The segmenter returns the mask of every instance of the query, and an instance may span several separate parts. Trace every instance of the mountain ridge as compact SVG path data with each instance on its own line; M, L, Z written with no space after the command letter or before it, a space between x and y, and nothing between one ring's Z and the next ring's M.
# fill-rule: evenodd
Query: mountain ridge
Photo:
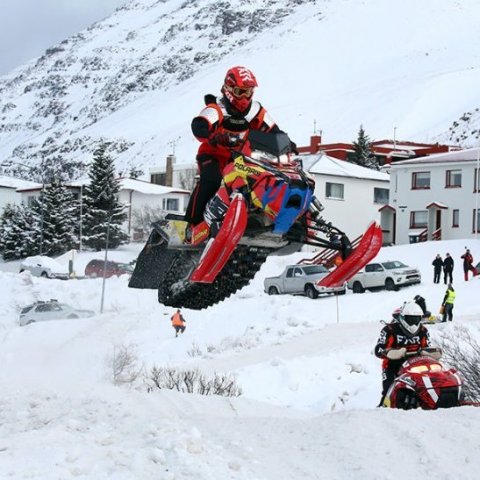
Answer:
M402 136L409 139L439 141L468 145L478 141L480 119L474 86L480 78L479 55L458 47L467 39L474 40L474 30L468 28L480 9L473 0L447 5L428 0L415 9L413 0L386 6L379 0L357 3L352 0L338 2L307 0L190 1L132 0L116 10L114 14L50 48L41 57L0 78L0 154L5 160L33 165L46 158L58 157L68 161L89 162L95 147L102 138L108 140L119 169L160 165L174 147L181 162L192 163L197 144L189 131L190 119L200 110L203 94L218 92L225 69L234 64L247 64L257 72L260 84L258 91L280 125L292 135L297 143L307 143L312 126L318 123L336 141L353 140L361 122L373 139L389 135L397 124ZM455 98L445 98L445 93L456 81L459 88ZM456 29L447 42L445 28L452 24ZM430 112L431 118L418 118L425 111ZM374 65L379 71L369 75ZM395 31L395 39L388 35L391 30ZM397 38L403 42L395 47Z

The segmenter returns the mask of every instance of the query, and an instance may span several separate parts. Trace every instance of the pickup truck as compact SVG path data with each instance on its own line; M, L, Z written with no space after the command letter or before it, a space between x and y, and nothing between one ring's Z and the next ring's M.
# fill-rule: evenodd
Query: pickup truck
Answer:
M401 287L416 284L421 282L421 276L420 271L416 268L410 267L399 261L386 261L382 262L374 262L368 264L347 282L348 288L352 289L353 293L363 293L366 289L384 288L387 290L397 290Z
M282 274L278 276L265 278L264 283L264 291L270 295L285 294L303 294L312 299L316 299L320 293L329 293L346 294L346 285L332 288L319 287L316 283L326 276L330 272L322 265L291 265L286 267Z

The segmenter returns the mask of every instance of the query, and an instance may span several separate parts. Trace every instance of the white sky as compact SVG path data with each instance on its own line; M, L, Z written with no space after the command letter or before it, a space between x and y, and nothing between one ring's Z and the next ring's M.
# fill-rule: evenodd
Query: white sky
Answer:
M460 256L467 244L477 262L480 258L480 241L474 239L423 243L381 248L377 260L398 259L421 270L423 283L394 292L380 291L314 299L287 295L269 296L263 292L263 278L280 273L285 265L311 255L304 252L292 256L270 257L249 286L219 304L202 311L183 310L188 329L176 339L169 319L174 310L157 303L155 291L128 289L126 276L106 280L104 315L99 315L102 279L60 281L44 279L18 273L19 262L0 263L0 478L15 480L99 479L126 480L289 480L297 478L304 480L389 480L412 478L477 480L480 466L480 408L466 407L434 411L396 411L376 408L381 384L380 361L372 353L382 326L379 320L389 320L394 309L417 294L424 296L431 311L437 312L446 288L433 282L432 261L436 254L449 252L455 260L454 283L457 294L453 323L428 326L434 343L444 334L453 337L461 326L479 343L480 339L480 305L477 301L480 277L464 282ZM209 397L169 391L145 392L145 385L113 387L110 361L115 346L129 346L147 371L154 365L233 374L244 393L238 398ZM44 322L22 327L17 324L19 309L37 299L53 299L98 312L93 318ZM133 244L109 253L109 258L127 262L135 258L141 246ZM75 269L81 274L90 258L103 258L104 252L85 252L75 257Z
M0 75L7 73L12 69L40 55L50 46L57 43L109 15L119 6L123 4L128 0L0 0Z

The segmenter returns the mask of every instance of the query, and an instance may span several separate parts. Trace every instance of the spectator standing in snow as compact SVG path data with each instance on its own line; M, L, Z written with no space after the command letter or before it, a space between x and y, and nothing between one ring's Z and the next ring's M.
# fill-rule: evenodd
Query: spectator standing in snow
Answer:
M442 268L444 263L440 255L438 253L432 263L434 267L434 283L440 283L440 280Z
M404 304L398 313L391 322L385 325L381 331L374 351L376 356L382 359L382 395L379 406L382 406L385 397L391 384L393 383L405 359L407 352L416 352L422 349L430 346L430 342L429 333L425 326L421 324L423 312L420 306L416 302L412 301ZM405 397L404 401L408 403L415 399Z
M451 283L449 284L453 283L453 275L454 261L452 257L447 252L445 258L443 262L444 278L444 284Z
M443 315L442 322L446 322L448 316L448 321L453 321L453 310L456 293L453 287L449 282L442 304L443 308Z
M184 318L181 313L180 309L178 309L176 313L173 314L171 318L172 326L175 330L176 334L175 333L175 337L178 337L179 332L183 334L185 330L185 324L186 322Z
M464 277L465 281L468 281L468 271L472 271L474 277L475 276L479 274L473 265L473 257L469 249L466 249L466 251L461 257L463 260Z

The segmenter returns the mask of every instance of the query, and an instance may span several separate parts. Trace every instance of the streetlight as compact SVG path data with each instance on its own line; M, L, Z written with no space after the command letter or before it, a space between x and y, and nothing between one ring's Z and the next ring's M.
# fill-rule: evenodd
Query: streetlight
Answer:
M106 274L108 255L109 233L110 229L110 225L113 214L110 210L108 218L107 219L107 226L106 241L104 261L103 275L102 284L101 301L100 310L100 314L104 313L103 312L104 304L105 289L106 279Z

